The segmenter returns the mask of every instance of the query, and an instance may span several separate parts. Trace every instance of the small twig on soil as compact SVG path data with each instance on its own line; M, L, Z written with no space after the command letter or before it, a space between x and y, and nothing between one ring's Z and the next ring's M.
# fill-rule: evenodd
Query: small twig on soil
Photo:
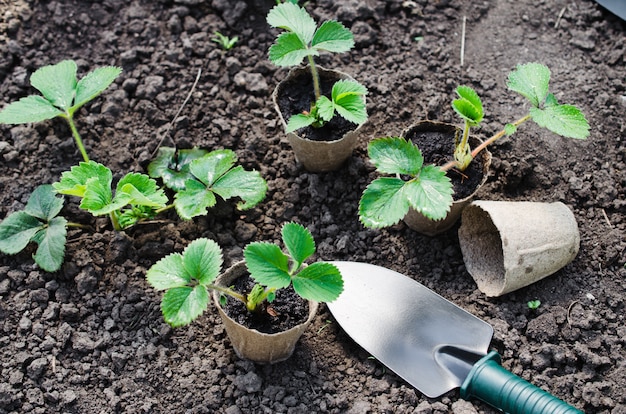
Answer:
M563 16L565 11L566 11L566 7L563 7L560 12L554 26L555 29L558 29L560 22Z
M612 224L609 219L607 215L605 210L603 209L601 209L601 211L607 223L611 229L613 228Z
M463 16L462 23L461 45L460 58L460 66L462 67L464 63L464 56L465 42L466 22L466 16Z
M174 123L179 116L182 110L191 97L199 81L201 74L201 68L199 68L198 73L193 84L192 85L190 90L185 99L179 108L177 112L168 126L167 129L161 138L161 139L151 155L152 159L153 158L165 139L168 135Z
M567 312L567 322L569 327L570 327L571 329L572 325L570 321L570 316L572 309L575 304L579 303L579 301L578 300L574 300L569 306Z

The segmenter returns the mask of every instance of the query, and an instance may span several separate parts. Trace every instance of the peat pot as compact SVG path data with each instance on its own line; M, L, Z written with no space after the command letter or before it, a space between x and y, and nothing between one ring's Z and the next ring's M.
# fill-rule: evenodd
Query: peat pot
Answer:
M447 216L441 220L433 221L422 214L411 208L403 220L409 228L428 236L434 236L451 228L459 219L462 211L471 201L475 194L486 181L491 161L491 153L486 149L480 152L464 172L452 170L447 173L454 186L453 203ZM456 134L460 140L463 131L455 125L433 121L421 121L412 125L403 132L402 136L406 139L411 141L418 146L422 153L426 164L443 165L453 158ZM471 148L475 148L482 143L480 139L470 135L469 142Z
M362 125L355 125L336 114L333 119L320 128L307 127L296 131L287 133L287 138L294 152L296 158L309 172L322 172L336 170L350 157L358 141L358 135ZM309 67L299 67L291 70L285 79L278 84L272 95L275 109L285 130L287 126L287 121L291 116L311 109L311 103L315 101L311 72ZM320 87L322 95L329 96L335 82L342 79L355 80L345 73L316 66L320 79Z
M488 296L500 296L533 283L554 273L572 261L579 251L580 237L576 220L571 210L563 203L487 201L480 200L471 203L463 212L458 234L463 257L467 270L476 282L479 289Z
M319 304L313 301L308 301L309 307L309 314L307 320L303 323L285 331L272 334L264 333L254 329L250 329L240 324L228 316L220 305L220 296L218 291L212 291L213 301L222 319L228 336L238 357L261 363L275 363L288 359L294 351L297 342L313 319L318 310ZM216 279L216 284L222 286L232 286L235 280L249 273L243 260L228 269Z

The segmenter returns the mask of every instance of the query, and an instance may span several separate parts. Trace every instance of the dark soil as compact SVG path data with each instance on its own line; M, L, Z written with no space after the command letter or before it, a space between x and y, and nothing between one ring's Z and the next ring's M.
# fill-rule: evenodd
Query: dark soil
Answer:
M588 413L626 413L626 328L625 207L626 131L625 23L592 1L424 0L307 1L306 6L317 19L338 18L356 33L356 49L340 56L320 56L319 65L343 70L368 87L367 105L370 118L352 158L339 171L312 175L296 164L271 103L271 91L288 72L269 63L266 52L276 33L268 28L263 17L275 1L175 0L0 0L0 94L1 106L34 92L27 80L36 68L70 58L78 61L80 76L101 65L119 65L125 70L113 86L75 117L91 158L112 168L115 181L129 171L143 172L161 138L167 146L234 149L244 167L258 170L269 183L268 197L255 209L241 213L230 203L221 203L206 216L184 223L170 210L155 223L140 225L124 233L114 233L106 219L95 219L79 210L75 199L69 198L62 213L72 221L91 225L95 231L71 230L63 269L50 275L34 266L29 250L14 256L0 255L0 413L496 413L481 402L461 400L456 389L437 399L427 398L368 355L341 330L324 305L289 360L268 367L237 359L213 306L191 326L172 329L165 324L159 310L160 295L145 283L145 270L166 254L180 251L197 237L211 237L223 247L227 265L241 259L243 246L251 241L279 241L281 224L292 219L312 230L320 259L364 261L393 269L417 280L495 327L492 348L501 353L506 368ZM528 110L523 99L506 91L505 77L519 62L546 62L552 70L551 86L559 101L578 104L591 124L591 136L584 142L557 137L530 123L494 145L489 179L477 196L482 199L564 201L574 212L581 231L581 249L574 262L544 280L500 298L485 298L465 269L457 237L458 226L435 238L420 236L401 223L385 230L365 230L356 217L361 191L376 175L366 156L367 141L377 136L399 135L409 124L425 118L461 124L450 105L457 84L472 85L482 98L487 116L479 134L487 137ZM59 119L33 125L0 127L0 218L23 207L36 185L57 181L61 173L81 161L67 125ZM231 51L223 51L210 39L215 30L241 39ZM166 137L166 131L201 69L200 82ZM463 66L460 62L463 17L467 17ZM526 303L537 298L542 305L533 312Z
M231 318L240 324L248 328L271 334L287 330L305 322L309 316L309 311L308 302L298 296L292 286L277 290L275 300L270 303L265 302L260 305L256 312L249 312L243 303L231 297L227 297L227 302L224 308L225 313ZM244 277L239 277L235 282L233 286L235 291L243 293L247 295L252 289L255 284L254 280L248 275Z

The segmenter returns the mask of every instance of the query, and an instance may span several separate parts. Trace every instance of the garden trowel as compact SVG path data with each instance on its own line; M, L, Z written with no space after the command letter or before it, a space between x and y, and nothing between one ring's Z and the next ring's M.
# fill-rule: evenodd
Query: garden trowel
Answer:
M344 279L344 290L336 300L327 304L334 317L348 335L373 356L429 398L437 397L459 386L462 399L477 398L505 412L513 414L535 414L582 413L580 411L504 369L500 364L500 356L495 352L487 353L493 334L491 326L412 279L389 269L365 263L336 261L332 263L338 267Z

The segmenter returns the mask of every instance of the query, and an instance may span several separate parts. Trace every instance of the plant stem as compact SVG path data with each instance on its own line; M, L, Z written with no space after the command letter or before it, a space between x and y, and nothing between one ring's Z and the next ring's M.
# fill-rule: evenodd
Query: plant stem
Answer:
M83 144L82 140L74 123L73 118L71 115L69 115L64 118L66 118L71 130L77 146L82 155L83 158L85 162L89 162L89 158L85 148Z
M109 213L109 216L112 224L114 228L114 230L119 231L123 230L122 229L117 218L116 213L114 210L113 212Z
M243 295L229 288L213 284L211 284L207 285L208 290L209 289L218 291L234 298L242 302L247 305L247 298Z
M312 76L314 89L315 99L316 103L319 98L320 98L321 94L320 89L320 83L319 74L315 65L313 58L313 56L308 56L309 64Z
M78 223L72 222L67 222L66 225L66 227L78 228L83 229L91 229L91 226L86 225Z
M166 206L159 209L155 210L155 214L159 214L170 209L174 207L174 204L168 204L170 205L166 205Z
M487 140L475 148L471 153L472 158L475 158L481 151L494 142L506 134L505 129L503 129L497 133ZM453 160L440 167L442 171L447 171L453 168L458 167L459 163L455 160ZM530 114L529 114L511 123L516 127L527 121L531 118Z

